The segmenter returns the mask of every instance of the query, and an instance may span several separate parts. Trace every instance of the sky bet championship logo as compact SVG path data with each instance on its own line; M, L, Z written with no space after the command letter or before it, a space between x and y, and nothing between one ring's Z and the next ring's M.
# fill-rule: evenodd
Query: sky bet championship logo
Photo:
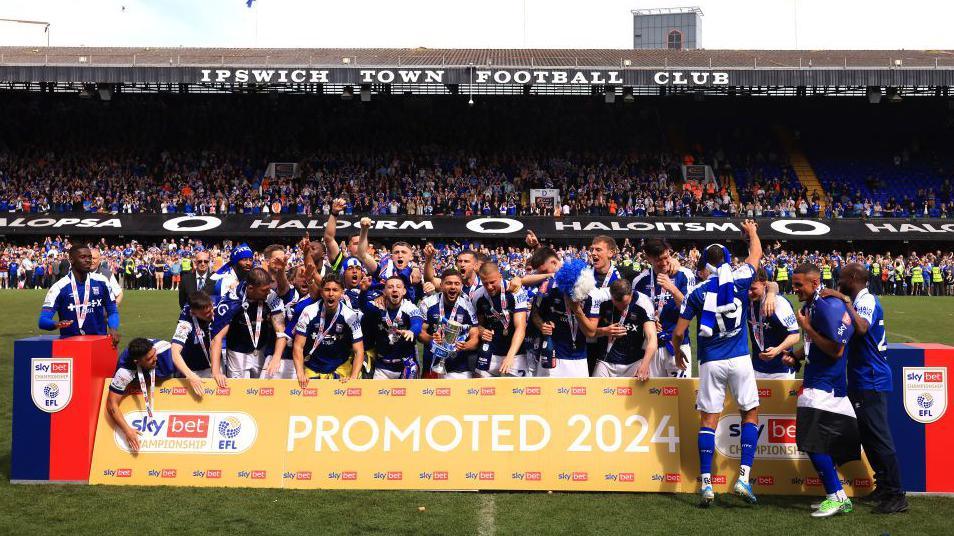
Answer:
M807 459L806 455L798 450L796 443L796 421L794 415L766 414L760 414L758 426L759 435L755 455L757 459ZM741 449L740 438L742 425L740 415L729 415L721 418L716 433L716 448L720 454L730 458L739 459L741 455Z
M65 408L71 400L72 392L72 358L33 358L31 370L31 392L32 398L37 408L48 413L55 413Z
M911 419L924 424L935 422L943 416L946 410L947 400L947 367L903 367L903 374L904 379L903 388L903 397L905 410Z
M253 445L257 436L257 423L249 414L238 412L155 412L153 418L143 411L134 411L124 415L130 426L142 433L140 438L141 446L140 453L189 453L212 454L237 454L245 451ZM117 430L114 434L115 443L123 450L129 451L125 438Z

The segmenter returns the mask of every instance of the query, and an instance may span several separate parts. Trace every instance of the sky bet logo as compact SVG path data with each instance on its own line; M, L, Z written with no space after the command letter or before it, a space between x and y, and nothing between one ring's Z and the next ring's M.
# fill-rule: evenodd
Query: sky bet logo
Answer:
M661 388L652 388L649 390L649 394L659 395L664 396L678 396L679 392L678 387L670 386L665 386Z
M384 388L378 390L378 395L383 396L389 396L402 397L406 396L406 388Z
M343 389L334 389L334 396L345 396L350 397L361 396L362 392L361 388L355 388L351 388Z
M184 453L238 453L247 450L255 441L257 434L257 426L253 418L247 414L235 412L180 413L156 412L154 417L149 417L143 410L126 414L126 418L131 427L142 433L141 444L141 452ZM114 436L118 446L124 450L130 450L124 438L117 431Z
M449 476L447 471L434 471L432 472L421 472L418 476L419 480L447 481Z
M300 389L296 388L289 391L289 394L293 396L310 397L317 397L318 392L317 388L308 388Z
M763 459L806 459L806 455L798 450L796 443L796 420L794 415L781 415L763 414L759 416L758 431L758 438L756 446L756 457ZM741 457L741 449L740 440L742 425L739 415L728 415L720 419L716 434L716 448L720 454L737 459Z
M224 396L230 396L231 392L231 388L229 387L222 388L220 387L213 388L209 387L205 387L203 391L205 395Z

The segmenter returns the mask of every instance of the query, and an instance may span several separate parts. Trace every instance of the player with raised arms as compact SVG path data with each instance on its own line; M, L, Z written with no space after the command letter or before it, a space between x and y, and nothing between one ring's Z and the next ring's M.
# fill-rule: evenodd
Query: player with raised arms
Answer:
M731 390L740 411L742 426L740 437L741 449L739 475L733 487L734 492L753 504L756 500L749 479L759 434L758 423L759 396L751 359L745 323L745 309L748 305L748 291L762 256L762 249L755 221L745 220L742 225L744 236L749 241L749 253L743 265L734 271L730 266L731 257L727 248L719 244L713 244L706 248L700 258L698 271L705 280L692 291L683 302L681 313L672 335L672 344L675 349L677 365L685 368L687 363L681 349L684 335L693 318L698 318L697 334L700 378L696 405L700 413L701 421L698 437L702 506L709 506L714 500L711 475L715 444L715 431L724 406L726 390Z

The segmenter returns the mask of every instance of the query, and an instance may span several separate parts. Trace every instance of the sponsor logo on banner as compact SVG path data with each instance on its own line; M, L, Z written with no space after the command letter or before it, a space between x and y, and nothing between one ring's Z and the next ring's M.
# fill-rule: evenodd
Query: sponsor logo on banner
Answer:
M631 472L626 472L624 473L618 473L618 482L635 482L635 474Z
M163 469L161 473L161 478L176 478L177 476L177 469L171 468L166 468L168 469Z
M757 459L807 459L807 455L798 450L796 444L795 415L759 414L758 439L755 455ZM742 425L740 416L736 414L723 416L719 422L715 436L716 450L721 454L727 457L737 459L741 458L741 449L740 440Z
M156 412L152 418L144 411L132 411L124 416L131 427L140 432L140 453L185 453L208 454L237 454L245 451L253 445L257 436L257 425L255 419L243 412ZM116 444L124 451L130 451L122 433L118 430L113 433Z
M72 358L31 358L31 393L32 399L37 408L48 413L55 413L60 411L68 405L72 397L73 375Z
M259 396L265 397L269 397L274 396L274 387L262 387L259 391Z
M772 389L770 388L759 388L758 391L758 395L760 399L769 398L773 397L772 396Z
M444 481L449 480L449 475L448 471L434 471L433 476L433 480L440 481Z
M856 478L852 480L851 485L855 488L872 488L872 480L865 478Z
M123 478L127 478L132 477L133 472L131 468L121 468L116 470L115 476L118 477Z
M903 397L905 409L910 418L919 423L926 424L934 422L941 418L946 411L947 403L947 376L948 371L946 367L903 367Z
M528 386L525 390L525 394L528 395L541 395L542 389L541 391L541 387L537 386Z
M770 475L764 476L758 476L755 481L756 485L761 486L774 486L775 482L775 477Z

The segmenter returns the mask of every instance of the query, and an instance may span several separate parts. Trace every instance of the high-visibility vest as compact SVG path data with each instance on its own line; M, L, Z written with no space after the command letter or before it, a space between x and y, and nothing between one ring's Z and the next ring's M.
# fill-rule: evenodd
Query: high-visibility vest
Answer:
M192 260L189 258L183 258L182 261L181 265L182 269L183 272L187 272L192 270Z
M783 266L778 266L777 272L776 281L786 281L790 278L788 276L788 271L787 267Z
M936 283L942 282L943 280L942 272L939 266L933 266L932 269L932 281Z
M923 271L921 267L914 267L912 271L912 276L911 283L923 283L924 281L923 275Z
M872 274L876 276L880 275L881 271L881 269L880 264L876 262L872 264L871 271L872 269Z
M129 275L133 274L135 270L135 263L132 259L128 259L125 264L125 272L128 276Z
M830 266L825 264L822 268L822 279L825 280L831 280L832 278L832 271Z

